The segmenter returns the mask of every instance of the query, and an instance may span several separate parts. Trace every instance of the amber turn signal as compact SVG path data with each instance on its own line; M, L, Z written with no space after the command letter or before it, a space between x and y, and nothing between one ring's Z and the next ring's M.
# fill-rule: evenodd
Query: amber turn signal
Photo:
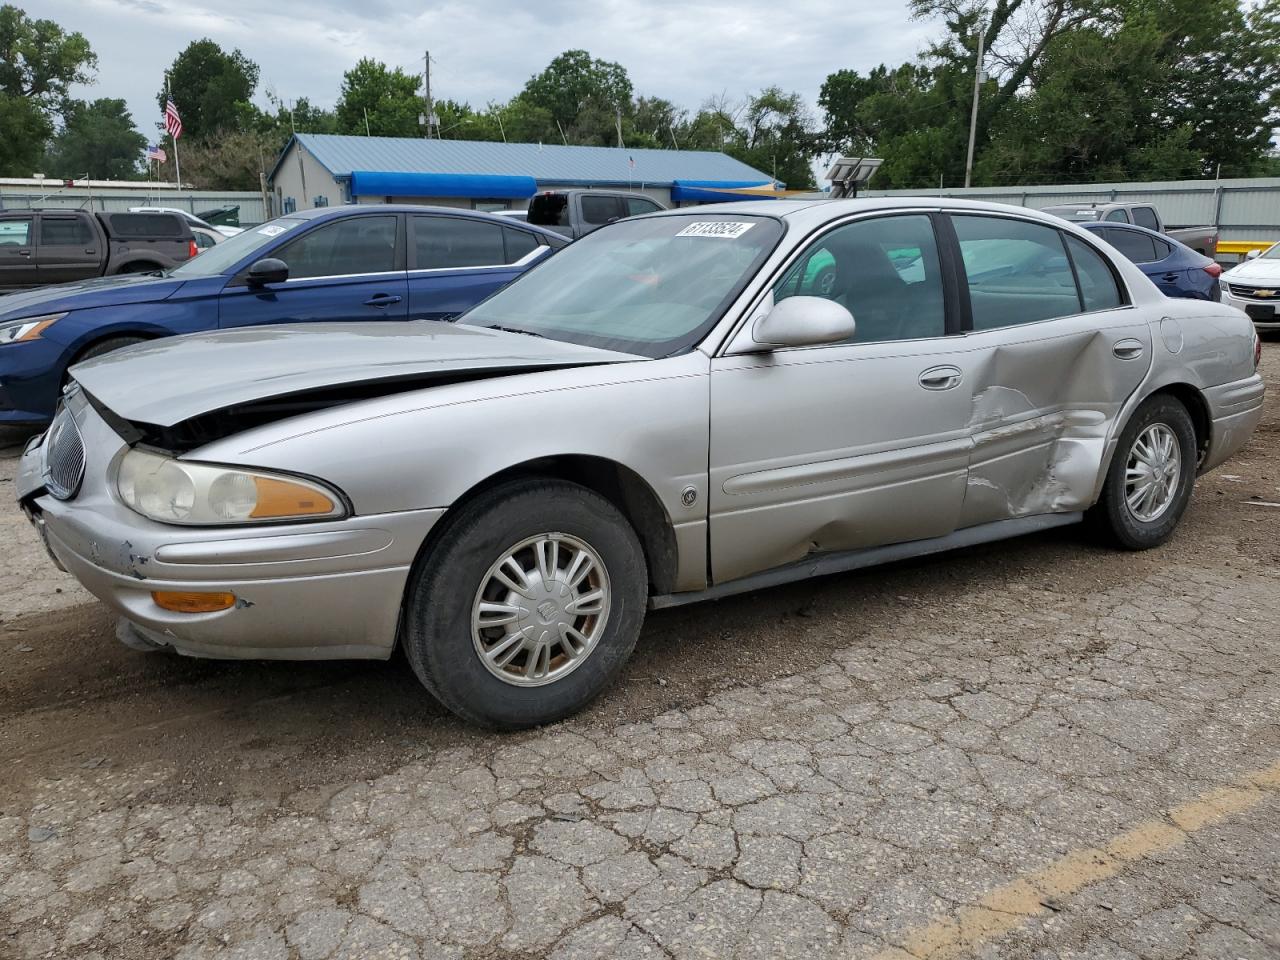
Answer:
M182 613L202 613L215 612L231 608L237 602L234 594L222 592L153 591L151 595L156 604L166 610Z
M313 486L262 476L253 476L257 497L256 504L249 516L254 519L278 518L330 514L335 510L335 503Z

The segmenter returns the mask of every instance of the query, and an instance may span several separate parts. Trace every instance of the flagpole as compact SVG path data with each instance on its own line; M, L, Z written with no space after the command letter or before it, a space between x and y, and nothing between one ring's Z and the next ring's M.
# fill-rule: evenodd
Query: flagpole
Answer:
M177 184L177 190L181 192L181 184L180 163L177 140L177 136L171 134L171 139L173 146L174 153L175 173ZM169 76L166 72L166 112L167 110L167 102L171 97L171 93Z

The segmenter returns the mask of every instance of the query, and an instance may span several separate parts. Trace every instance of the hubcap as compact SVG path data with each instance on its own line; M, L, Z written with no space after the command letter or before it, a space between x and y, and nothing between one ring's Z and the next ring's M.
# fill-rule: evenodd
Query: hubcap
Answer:
M1176 435L1166 424L1156 423L1151 425L1141 432L1131 448L1126 465L1125 498L1130 513L1140 522L1151 522L1163 515L1174 502L1181 480L1181 456L1180 445Z
M609 613L610 588L607 572L599 555L584 541L564 533L546 533L524 540L509 549L491 566L482 581L473 603L472 622L473 643L482 663L495 677L516 686L536 686L554 682L576 669L593 652L604 629Z

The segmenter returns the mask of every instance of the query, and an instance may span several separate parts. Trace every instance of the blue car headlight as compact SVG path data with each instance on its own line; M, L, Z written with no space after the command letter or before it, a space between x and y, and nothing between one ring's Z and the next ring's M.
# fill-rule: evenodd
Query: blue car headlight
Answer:
M37 339L47 329L59 320L67 316L65 312L25 318L0 323L0 345L22 342Z

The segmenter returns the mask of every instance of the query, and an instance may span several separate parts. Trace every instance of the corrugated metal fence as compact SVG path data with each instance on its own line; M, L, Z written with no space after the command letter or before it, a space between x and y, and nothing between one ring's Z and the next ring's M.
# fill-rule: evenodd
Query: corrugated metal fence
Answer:
M240 225L249 226L259 224L270 218L261 192L181 190L159 187L148 188L145 183L127 189L116 186L90 189L80 185L62 189L52 180L48 188L35 188L26 184L0 184L0 209L9 209L37 207L46 208L92 209L96 211L122 212L137 206L163 206L189 211L195 214L226 206L238 206Z
M1159 210L1168 227L1215 225L1221 230L1221 240L1280 242L1280 178L1245 179L1176 181L1141 183L1108 183L1071 186L1056 185L1000 187L948 188L941 191L917 190L862 191L863 196L941 196L1007 203L1039 209L1047 206L1077 202L1122 202L1151 203Z

